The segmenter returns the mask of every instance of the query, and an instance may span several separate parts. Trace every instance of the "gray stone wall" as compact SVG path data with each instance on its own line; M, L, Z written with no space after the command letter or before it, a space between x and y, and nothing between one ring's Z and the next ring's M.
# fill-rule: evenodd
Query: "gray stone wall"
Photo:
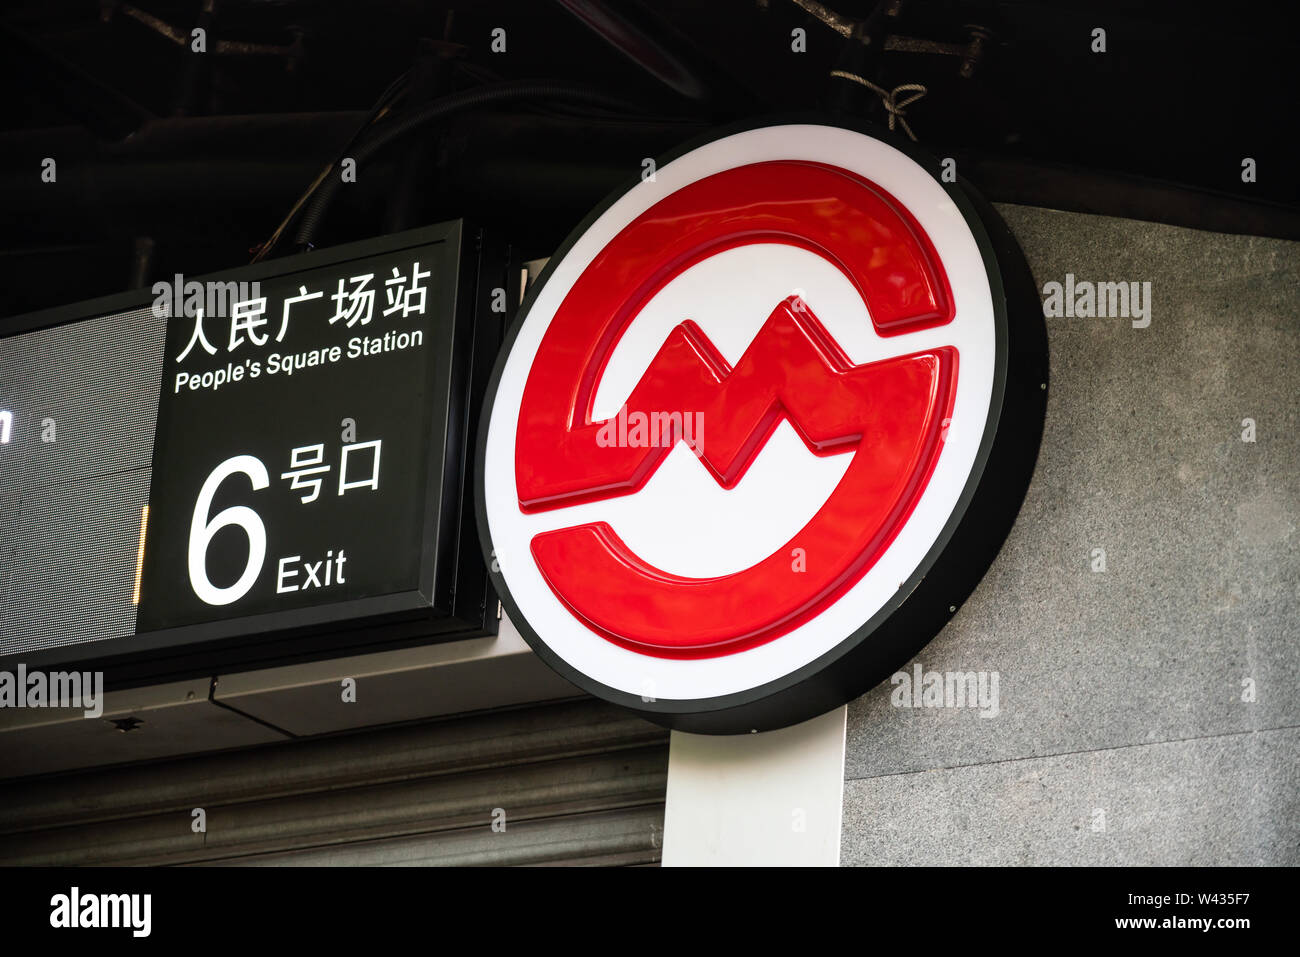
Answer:
M842 859L845 864L1300 864L1300 273L1300 243L1005 205L999 210L1019 238L1037 281L1150 281L1153 310L1148 328L1122 318L1048 318L1052 381L1042 450L1020 517L989 573L943 632L914 659L925 671L998 673L997 717L981 717L979 709L897 707L885 683L849 708ZM1254 442L1243 441L1244 419L1254 420Z

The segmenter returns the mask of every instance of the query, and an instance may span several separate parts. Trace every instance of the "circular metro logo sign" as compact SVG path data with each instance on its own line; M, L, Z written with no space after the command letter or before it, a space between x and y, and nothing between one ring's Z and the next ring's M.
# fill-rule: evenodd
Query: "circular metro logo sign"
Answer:
M965 191L941 184L920 160L866 133L837 126L792 124L726 134L683 153L593 215L549 262L509 339L489 390L478 459L480 528L498 591L512 620L540 656L581 688L683 730L740 733L782 726L817 714L864 692L931 638L986 568L1017 508L1041 430L1042 394L1017 441L1004 441L1002 488L987 493L989 516L962 523L989 470L1008 390L1010 339L999 257ZM940 558L975 535L970 560ZM1021 352L1043 351L1030 330Z

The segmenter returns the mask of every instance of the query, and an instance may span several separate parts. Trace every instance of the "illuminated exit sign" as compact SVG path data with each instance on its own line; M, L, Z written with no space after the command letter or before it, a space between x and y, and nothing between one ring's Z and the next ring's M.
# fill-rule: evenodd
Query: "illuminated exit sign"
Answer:
M464 499L477 406L505 319L497 289L506 288L503 259L488 259L480 237L452 223L193 280L177 275L145 291L8 321L23 331L0 340L0 552L8 560L0 574L0 661L94 659L142 662L164 650L178 670L176 652L241 661L252 636L260 660L284 647L289 656L403 636L461 636L494 629L496 608L481 559L473 553L473 512ZM42 444L42 421L58 436Z

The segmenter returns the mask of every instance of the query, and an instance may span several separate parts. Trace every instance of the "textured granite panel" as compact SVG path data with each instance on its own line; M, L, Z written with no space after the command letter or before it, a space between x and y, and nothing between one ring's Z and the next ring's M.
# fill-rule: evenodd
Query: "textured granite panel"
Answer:
M863 696L849 708L848 778L1300 724L1300 464L1300 243L1213 234L1166 226L1020 207L1000 208L1024 247L1040 288L1048 280L1151 281L1153 302L1151 326L1138 330L1126 319L1048 318L1052 381L1043 450L1020 517L993 568L949 625L916 659L929 671L998 671L1001 713L992 720L968 710L893 708L888 684ZM1256 422L1256 442L1242 442L1243 418ZM1092 571L1096 548L1105 549L1105 572ZM1241 701L1247 677L1255 682L1255 702Z
M1300 864L1300 766L1294 758L1300 746L1300 730L1284 729L976 765L960 768L882 776L847 782L841 858L844 865L1290 865Z

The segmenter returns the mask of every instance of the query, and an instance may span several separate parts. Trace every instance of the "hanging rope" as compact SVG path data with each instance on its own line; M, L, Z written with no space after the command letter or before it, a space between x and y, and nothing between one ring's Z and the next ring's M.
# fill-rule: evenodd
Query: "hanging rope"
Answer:
M831 76L853 81L871 90L879 96L888 114L888 127L891 131L895 129L896 121L913 142L918 139L907 122L904 114L905 108L927 94L928 90L924 85L914 83L904 84L888 90L856 74L840 70L832 70ZM901 93L911 93L911 95L899 98Z

